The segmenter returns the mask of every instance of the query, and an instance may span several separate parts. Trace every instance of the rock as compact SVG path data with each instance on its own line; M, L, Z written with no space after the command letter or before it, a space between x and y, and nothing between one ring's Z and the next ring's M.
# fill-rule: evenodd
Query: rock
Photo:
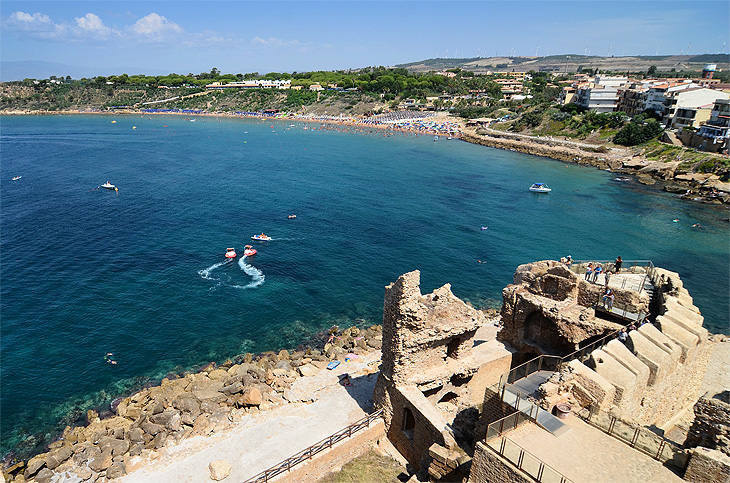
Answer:
M254 387L255 388L249 388L245 390L240 399L240 403L247 406L260 406L262 401L262 395L259 389Z
M193 394L185 393L174 399L172 404L174 408L187 413L196 414L200 413L200 402Z
M108 479L118 478L126 474L126 469L124 463L118 462L111 465L107 470L106 475Z
M367 342L366 342L368 346L378 350L380 350L382 346L382 336L378 337L372 338L367 339Z
M147 433L151 435L156 435L160 432L163 431L164 427L158 424L153 423L148 421L145 421L141 426L142 429Z
M165 425L166 429L173 431L178 431L182 429L182 420L181 416L179 412L175 412L170 418Z
M200 408L202 412L211 414L215 412L220 408L219 404L210 400L206 400L201 403Z
M98 447L102 452L111 451L113 456L121 455L127 452L129 448L129 441L124 440L120 440L113 438L107 437L103 437L99 439Z
M130 456L134 456L141 455L142 451L145 447L144 442L140 442L131 445L129 450L129 454Z
M112 465L112 454L110 450L106 452L102 452L95 457L89 461L88 466L92 471L99 472L104 471Z
M159 449L163 448L166 444L168 433L164 430L155 435L154 442L154 447L155 449Z
M46 463L45 458L45 453L34 457L29 460L26 468L25 475L31 477L37 473L41 468L45 467Z
M228 374L226 370L222 369L218 369L211 371L208 375L208 377L212 380L219 380L224 378L228 376Z
M236 381L229 385L225 386L221 389L221 392L231 395L236 394L242 392L244 386L242 382Z
M99 416L97 412L93 410L88 410L86 415L87 423L90 424L100 421Z
M34 481L37 483L50 483L52 478L54 474L51 470L47 468L43 468L35 477Z
M46 465L50 470L54 469L73 455L73 450L69 447L65 447L53 450L48 453L45 459Z
M209 463L210 478L215 481L219 481L224 479L230 475L231 469L231 465L225 460L217 460Z
M277 356L279 361L287 360L290 359L290 355L288 351L286 350L281 350L278 354Z
M306 364L308 365L304 365L297 368L298 372L304 377L308 377L315 376L320 372L320 369L311 364Z
M144 442L143 434L144 434L143 430L140 428L133 428L128 431L126 435L130 442L133 443L140 443Z

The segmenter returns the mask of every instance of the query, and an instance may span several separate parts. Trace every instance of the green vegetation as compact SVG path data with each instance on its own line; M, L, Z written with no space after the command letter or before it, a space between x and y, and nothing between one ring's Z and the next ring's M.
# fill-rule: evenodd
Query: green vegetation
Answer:
M624 126L614 137L614 143L628 146L633 146L644 143L659 136L662 133L663 129L659 122L652 118L633 120Z
M389 457L380 455L371 450L364 455L357 458L344 465L340 471L330 475L318 481L318 483L360 483L364 482L373 483L397 483L402 480L397 479L399 474L405 473L405 468L401 466L398 462Z

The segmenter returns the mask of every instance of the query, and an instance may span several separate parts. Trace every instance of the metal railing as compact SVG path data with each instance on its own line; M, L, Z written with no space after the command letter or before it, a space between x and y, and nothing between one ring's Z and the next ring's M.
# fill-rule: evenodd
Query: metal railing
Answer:
M518 366L517 366L501 376L500 381L501 384L511 384L527 377L531 374L542 370L551 371L557 371L561 362L561 357L559 356L541 355Z
M573 483L571 480L517 444L505 437L501 437L499 445L495 445L496 439L492 439L491 444L488 440L485 445L490 449L507 460L520 470L526 473L536 481L542 483Z
M587 423L603 431L609 435L627 444L631 447L661 462L682 470L686 469L689 459L689 453L676 444L641 426L628 423L594 407L590 406L575 413Z
M382 408L366 416L358 421L305 449L297 453L291 457L247 480L242 483L266 483L275 477L285 472L289 471L296 466L312 458L319 453L329 449L338 442L350 437L356 432L368 427L371 422L379 418L382 414Z
M630 289L641 293L644 289L647 278L653 281L656 269L651 260L624 260L619 274L629 273L630 274L645 274L639 286L635 289ZM604 268L604 274L609 268L613 267L614 276L616 275L615 268L615 261L609 260L573 260L570 265L570 270L579 275L586 274L586 267L588 263L600 263ZM631 280L622 277L621 289L625 289ZM611 278L615 283L608 285L614 287L618 286L616 280L618 277Z
M529 413L525 413L516 408L516 412L491 423L487 426L486 441L499 437L512 430L517 428L522 424L529 421L535 421L538 411L538 407L534 404L530 409Z

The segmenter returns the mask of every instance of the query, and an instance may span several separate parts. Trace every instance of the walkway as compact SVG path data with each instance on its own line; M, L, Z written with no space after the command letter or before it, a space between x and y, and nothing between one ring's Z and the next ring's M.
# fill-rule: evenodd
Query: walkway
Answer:
M558 438L532 424L525 424L508 433L507 439L513 441L556 470L575 482L586 483L603 483L610 482L633 483L683 483L682 479L659 462L621 442L584 422L574 415L570 415L567 419L562 420L571 430ZM489 445L500 445L500 438L495 438Z
M539 371L529 375L529 376L505 387L504 397L503 401L511 406L516 408L524 414L534 417L537 424L554 435L559 436L570 430L563 422L551 414L525 398L537 391L540 385L550 378L554 373L549 371Z
M215 460L226 459L233 467L227 481L244 481L273 466L362 418L371 411L373 390L378 374L364 375L362 371L371 362L380 360L380 351L373 351L358 362L343 363L334 371L322 370L317 376L298 378L291 391L306 400L310 398L315 401L311 403L289 403L274 409L247 416L236 427L208 437L199 436L183 441L180 445L162 449L162 458L150 462L146 462L137 470L119 479L119 483L157 483L161 482L194 483L210 481L209 463ZM351 375L353 386L345 388L338 383L338 376L345 371Z

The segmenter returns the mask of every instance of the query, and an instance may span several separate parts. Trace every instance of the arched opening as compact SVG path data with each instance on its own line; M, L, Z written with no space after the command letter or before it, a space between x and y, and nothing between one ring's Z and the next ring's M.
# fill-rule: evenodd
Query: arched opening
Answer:
M465 376L454 374L450 379L449 381L452 385L456 387L460 387L464 385L469 383L472 378L472 376Z
M525 320L525 341L542 349L546 354L563 356L575 351L575 345L560 334L554 322L543 315L541 311L535 311L528 316Z
M409 408L404 408L403 415L403 432L408 439L412 441L414 436L415 422L415 418L412 412Z
M448 342L447 349L447 357L455 359L458 357L459 348L461 340L457 337L455 337Z

